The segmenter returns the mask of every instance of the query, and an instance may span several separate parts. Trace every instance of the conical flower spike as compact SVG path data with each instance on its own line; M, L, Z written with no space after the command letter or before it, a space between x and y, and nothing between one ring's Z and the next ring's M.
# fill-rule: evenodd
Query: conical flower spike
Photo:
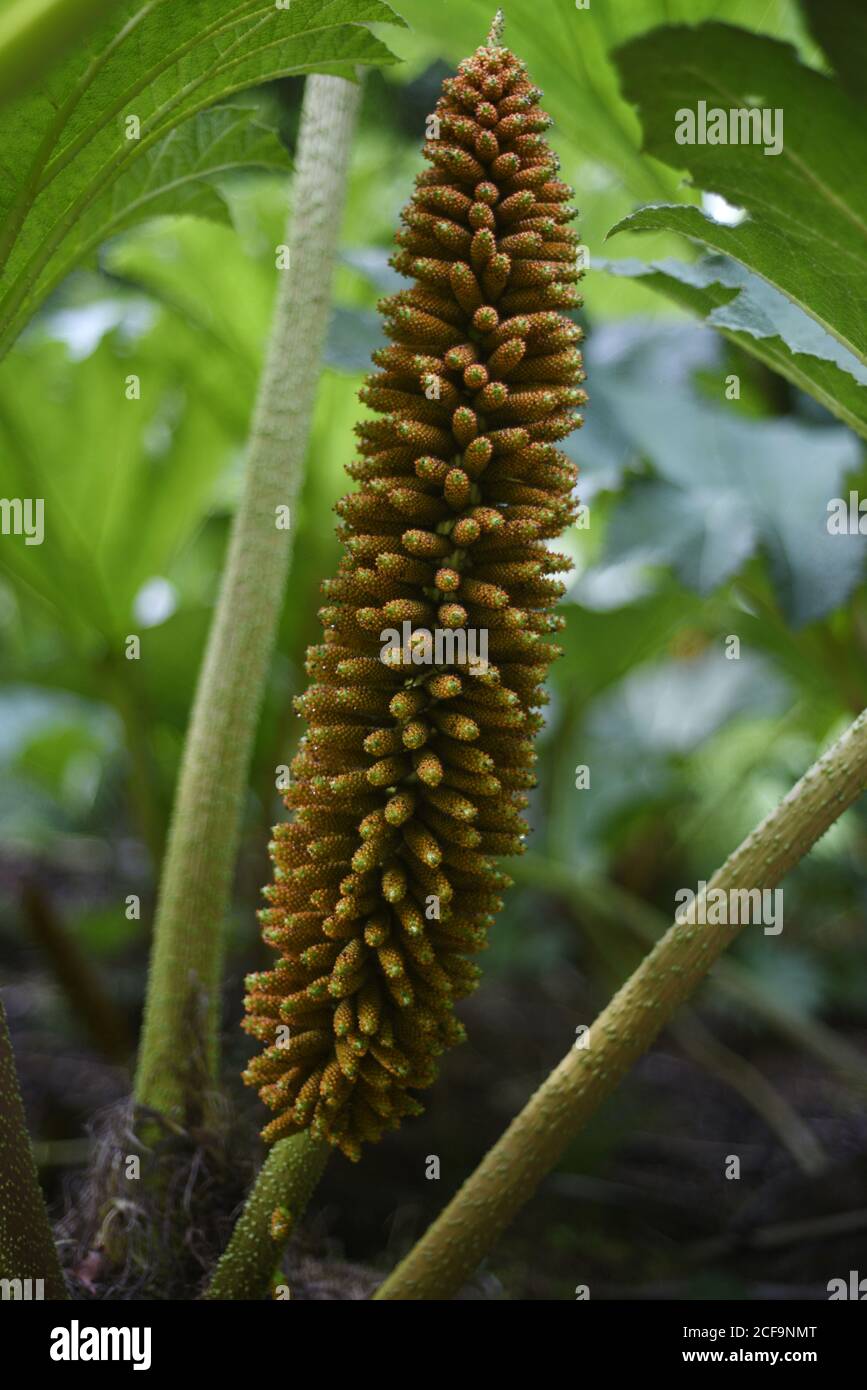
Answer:
M276 870L262 917L265 941L280 953L275 969L248 979L246 1028L265 1045L245 1074L276 1114L263 1133L268 1141L307 1128L351 1157L420 1107L413 1093L432 1084L441 1052L464 1037L454 1004L477 986L478 969L469 958L481 950L509 882L494 860L523 849L525 793L533 784L533 738L540 725L541 683L557 650L545 638L560 625L550 612L564 588L552 575L571 566L545 544L574 520L575 467L556 445L581 422L575 408L584 403L580 331L563 311L580 304L571 190L558 177L558 162L543 137L549 123L522 63L500 43L498 30L444 85L423 153L428 163L403 214L393 265L413 283L381 304L390 346L378 351L361 396L374 415L358 426L359 458L347 470L360 486L337 506L345 552L337 577L324 585L323 642L308 652L309 689L296 703L307 722L286 801L295 819L277 828L271 850Z

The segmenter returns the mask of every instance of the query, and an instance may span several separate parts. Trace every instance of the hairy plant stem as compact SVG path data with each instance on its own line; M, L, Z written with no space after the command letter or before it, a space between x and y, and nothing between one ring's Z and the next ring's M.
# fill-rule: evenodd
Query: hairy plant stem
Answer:
M679 916L591 1027L587 1047L574 1046L538 1090L426 1234L378 1290L377 1299L443 1299L457 1291L587 1120L595 1113L742 929L741 924L700 925L707 896L714 890L773 888L867 787L867 709L807 772L777 808L748 836L710 880L704 892Z
M226 1249L219 1261L210 1284L203 1297L212 1300L255 1300L263 1298L267 1292L288 1239L302 1215L325 1166L330 1150L327 1144L313 1140L308 1130L276 1142L270 1151L252 1189ZM280 1213L279 1231L271 1221L276 1211Z
M67 1294L29 1139L4 1008L0 998L0 1278L13 1280L44 1279L44 1296L51 1299L65 1299Z
M272 653L290 557L291 529L278 527L278 508L293 506L303 465L330 305L330 284L343 203L350 147L360 89L342 78L315 75L307 78L298 148L289 244L290 268L280 273L273 321L248 447L243 493L233 526L227 561L195 697L174 806L158 899L142 1041L135 1087L135 1101L165 1115L183 1119L192 1058L201 1054L207 1079L216 1076L218 1053L218 1004L222 929L229 902L255 729Z

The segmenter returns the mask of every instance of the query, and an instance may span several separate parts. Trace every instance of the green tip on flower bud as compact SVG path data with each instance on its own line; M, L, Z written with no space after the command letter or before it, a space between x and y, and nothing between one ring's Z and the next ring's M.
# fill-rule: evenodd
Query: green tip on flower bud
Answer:
M489 48L495 48L500 46L503 34L505 22L505 18L502 9L497 9L494 16L486 43Z

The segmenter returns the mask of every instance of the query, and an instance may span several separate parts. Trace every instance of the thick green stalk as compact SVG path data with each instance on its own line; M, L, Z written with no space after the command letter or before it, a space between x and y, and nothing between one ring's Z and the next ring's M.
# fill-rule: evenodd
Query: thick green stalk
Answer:
M313 1140L307 1130L275 1143L265 1161L204 1297L213 1300L258 1300L266 1294L286 1243L301 1217L324 1169L330 1150L327 1144ZM274 1213L280 1211L280 1220L275 1222Z
M0 18L0 103L24 91L42 76L52 60L60 56L70 43L74 42L117 4L117 0L14 0Z
M712 890L773 889L867 786L867 710L863 712L840 739L816 762L774 811L745 840L711 879L704 893L673 924L590 1028L589 1045L570 1049L437 1220L376 1293L378 1299L442 1299L454 1295L571 1141L614 1089L742 929L739 924L699 925L703 905Z
M135 1097L138 1102L164 1114L182 1117L193 1059L201 1058L206 1077L216 1076L221 937L230 896L255 729L273 648L289 563L291 530L278 526L282 508L294 506L306 448L330 306L330 286L345 190L350 145L360 89L341 78L315 75L306 80L288 244L291 268L280 272L273 323L248 448L243 495L234 523L226 566L193 705L161 879Z
M4 1008L0 999L0 1280L44 1280L44 1297L51 1299L66 1299L67 1293L56 1250L30 1144Z

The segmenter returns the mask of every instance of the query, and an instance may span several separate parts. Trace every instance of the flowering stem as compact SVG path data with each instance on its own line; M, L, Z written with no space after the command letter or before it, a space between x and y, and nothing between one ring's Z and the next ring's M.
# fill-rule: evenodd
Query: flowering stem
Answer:
M272 653L290 558L291 529L282 523L294 502L303 465L330 306L330 284L343 203L351 137L359 100L359 88L341 78L315 75L307 79L298 149L288 269L280 273L273 321L248 448L243 494L233 527L227 561L193 705L161 879L135 1096L140 1105L182 1119L196 1065L208 1080L217 1074L221 936L230 896L255 729Z
M378 1290L376 1299L444 1299L457 1291L587 1120L595 1113L742 929L740 924L701 925L707 900L713 890L772 889L867 787L867 713L866 709L719 869L689 909L683 911L591 1027L587 1047L574 1046L537 1091L426 1234Z
M302 1215L323 1171L330 1152L327 1144L313 1140L307 1130L274 1144L266 1158L204 1296L208 1300L258 1300L266 1294L286 1243ZM279 1223L272 1219L278 1210L281 1217Z

